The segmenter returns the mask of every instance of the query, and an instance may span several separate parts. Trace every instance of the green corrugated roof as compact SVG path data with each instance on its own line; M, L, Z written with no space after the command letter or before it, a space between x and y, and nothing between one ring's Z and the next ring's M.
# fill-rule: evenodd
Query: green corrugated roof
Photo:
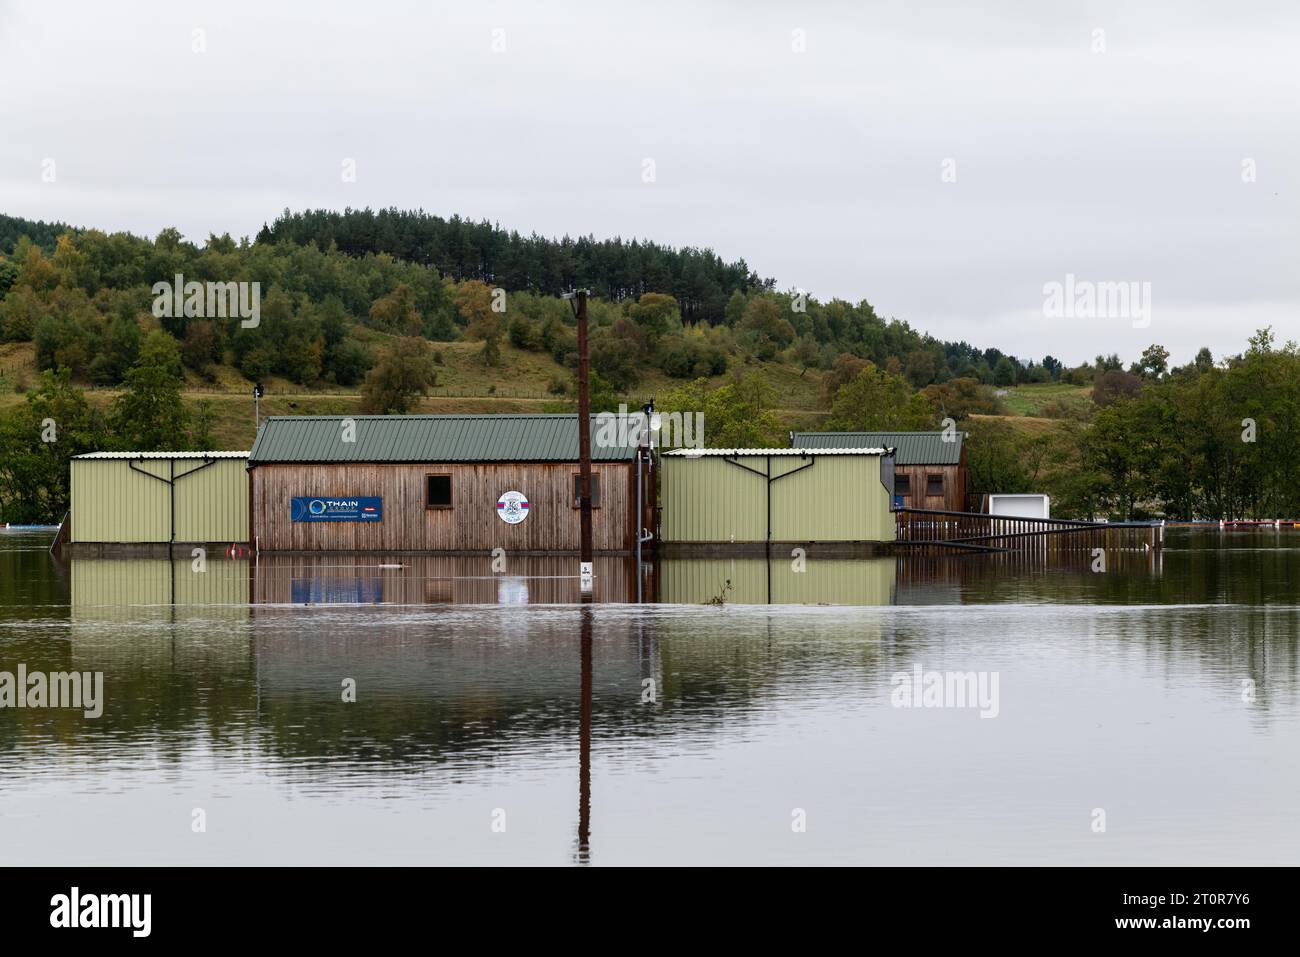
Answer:
M833 448L896 447L895 462L899 466L922 465L955 465L960 463L962 442L966 433L956 431L954 441L945 441L943 431L928 432L792 432L791 446L809 449Z
M495 415L317 416L267 417L259 430L249 457L251 466L268 463L497 462L546 461L577 462L579 449L577 415L568 414ZM635 447L602 442L601 418L591 415L592 461L629 461L634 457ZM355 442L342 442L344 420L350 417L355 423Z

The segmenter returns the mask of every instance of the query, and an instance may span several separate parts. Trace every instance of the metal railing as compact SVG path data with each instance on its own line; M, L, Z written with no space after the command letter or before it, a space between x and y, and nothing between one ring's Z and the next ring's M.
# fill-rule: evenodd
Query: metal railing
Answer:
M911 550L944 553L965 551L984 552L1031 551L1050 553L1088 551L1095 549L1145 551L1163 547L1163 522L1101 522L1033 518L905 507L895 509L896 543Z

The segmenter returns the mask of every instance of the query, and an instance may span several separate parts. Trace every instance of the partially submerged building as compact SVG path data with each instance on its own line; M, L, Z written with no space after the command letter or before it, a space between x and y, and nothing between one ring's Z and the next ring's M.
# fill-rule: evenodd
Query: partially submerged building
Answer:
M958 431L934 431L930 432L792 432L790 438L792 447L814 450L886 447L895 448L893 498L895 506L954 511L967 511L969 490L965 433Z
M60 544L70 544L75 555L168 553L172 547L225 546L248 541L249 504L246 471L248 451L188 451L184 452L95 452L72 457L70 468L70 513L59 534Z
M894 474L892 449L880 447L853 448L733 449L675 450L661 455L661 547L673 553L716 550L722 553L739 546L804 545L808 544L871 545L895 541L895 521L890 509Z
M580 549L579 444L577 415L518 414L510 415L307 416L267 418L261 427L249 458L250 531L254 547L260 551L489 552L500 547L506 554L576 552ZM636 440L612 442L596 416L591 419L592 444L593 550L600 554L629 554L635 550L638 528L649 526L654 492L646 464L639 484ZM638 522L638 486L642 511Z

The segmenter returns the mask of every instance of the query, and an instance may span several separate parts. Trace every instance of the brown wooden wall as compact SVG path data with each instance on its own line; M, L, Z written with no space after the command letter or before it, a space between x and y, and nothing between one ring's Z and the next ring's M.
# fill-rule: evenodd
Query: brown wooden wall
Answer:
M895 467L895 475L909 475L911 483L911 494L905 497L903 504L909 507L958 511L966 511L968 486L966 459L966 450L962 448L961 463L957 465L916 465ZM931 474L942 474L944 478L944 494L940 496L927 496L927 477Z
M262 551L489 551L499 547L511 552L574 551L580 548L580 511L572 507L572 485L577 463L487 463L442 465L414 464L303 464L259 465L250 470L251 534ZM593 463L593 475L600 475L600 507L593 510L593 549L598 552L627 552L634 549L635 473L632 463ZM378 496L383 498L382 522L292 522L291 499L300 496L336 498ZM529 516L519 525L509 525L498 518L495 505L501 494L512 489L523 493L530 503ZM425 476L434 473L452 475L452 508L425 509Z

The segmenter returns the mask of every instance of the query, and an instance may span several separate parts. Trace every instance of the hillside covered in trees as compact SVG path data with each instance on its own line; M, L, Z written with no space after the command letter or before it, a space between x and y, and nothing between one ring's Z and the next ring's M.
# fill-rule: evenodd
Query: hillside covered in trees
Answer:
M613 339L600 372L617 385L631 383L637 367L649 363L685 379L724 364L725 355L789 361L806 368L829 368L839 354L849 353L902 373L915 388L969 375L989 384L1053 380L1061 365L1049 356L1039 364L918 333L905 322L883 319L870 305L777 292L772 279L761 279L741 260L727 264L710 250L676 249L635 241L526 237L486 224L394 210L286 213L259 233L256 243L211 235L202 245L185 242L176 230L163 230L154 240L3 217L0 223L0 291L7 301L0 315L0 340L38 339L44 368L60 364L101 385L122 380L122 345L108 332L115 314L148 311L151 284L182 273L187 281L260 282L264 314L275 320L255 336L242 336L209 320L179 317L165 326L180 341L191 335L190 359L201 367L204 354L234 348L236 363L250 379L275 372L301 384L358 382L366 360L347 339L350 327L445 341L484 335L486 342L507 335L564 356L572 318L558 294L578 286L594 289L593 324ZM483 300L483 287L507 292L496 321L483 322L474 310ZM635 310L646 295L672 298L671 307ZM44 302L58 305L40 331ZM109 347L93 373L88 365L101 354L100 342ZM615 349L626 357L625 369L612 359ZM15 285L20 293L11 304L6 292Z
M593 237L549 239L534 234L527 236L484 222L475 223L456 216L446 219L417 211L347 209L342 212L319 210L283 214L258 234L258 243L290 242L299 245L313 244L322 249L334 247L351 256L384 252L398 259L431 267L454 280L477 279L495 287L544 295L575 288L589 288L600 298L619 302L653 292L674 296L685 322L721 323L730 293L771 291L776 281L758 277L742 259L728 264L710 250L687 248L678 250L647 241L597 240Z
M185 394L199 387L245 396L251 382L272 381L280 393L345 395L329 411L403 412L419 408L423 396L473 366L479 395L492 396L525 378L545 391L551 409L570 407L576 346L573 313L560 291L590 286L594 409L611 408L654 389L662 408L704 412L708 442L736 446L781 445L787 428L925 429L951 418L969 430L974 491L1048 491L1060 515L1173 516L1300 515L1300 357L1294 344L1276 345L1268 329L1255 334L1244 353L1217 361L1204 349L1181 367L1156 343L1125 371L1115 354L1069 369L1049 355L1035 361L925 335L905 322L879 316L871 305L779 291L740 260L728 264L710 250L674 249L640 241L525 237L490 224L396 210L284 213L251 240L211 235L200 245L167 228L152 239L0 216L0 521L55 521L66 504L66 456L96 448L209 448L222 433L221 405ZM261 313L255 326L204 307L156 310L155 283L258 283ZM59 423L58 442L39 441L47 418Z

